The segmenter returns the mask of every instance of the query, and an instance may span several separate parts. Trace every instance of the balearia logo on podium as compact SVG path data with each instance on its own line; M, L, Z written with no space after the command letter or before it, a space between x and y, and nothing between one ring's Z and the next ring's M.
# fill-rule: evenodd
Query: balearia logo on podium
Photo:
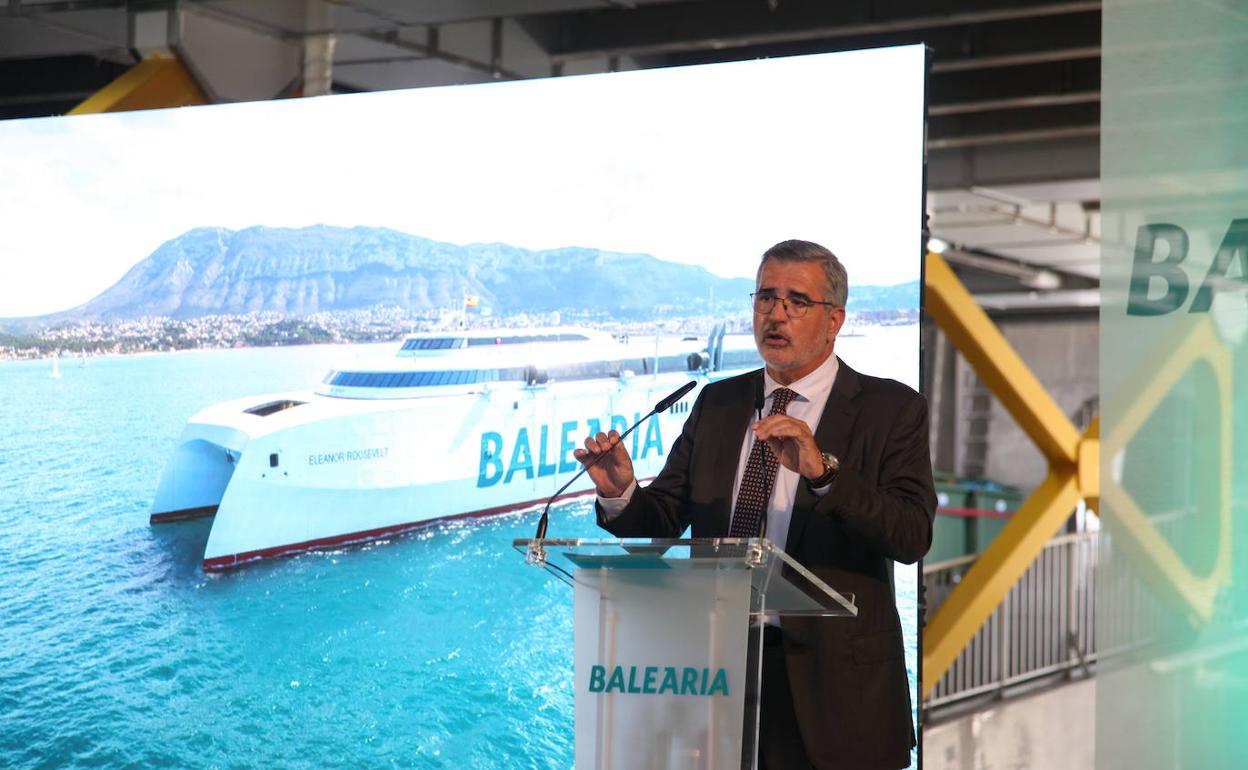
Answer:
M710 668L655 666L616 666L609 668L602 665L593 665L590 670L588 692L593 693L612 693L658 695L730 696L726 668Z

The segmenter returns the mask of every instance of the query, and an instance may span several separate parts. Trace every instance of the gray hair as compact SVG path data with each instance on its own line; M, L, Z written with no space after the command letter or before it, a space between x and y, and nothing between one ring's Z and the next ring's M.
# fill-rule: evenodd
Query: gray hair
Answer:
M756 277L756 282L761 275L763 267L769 259L784 262L811 262L818 263L825 273L827 289L826 301L832 302L841 307L846 305L848 290L848 282L846 269L836 256L828 249L816 243L802 240L786 240L771 247L763 254Z

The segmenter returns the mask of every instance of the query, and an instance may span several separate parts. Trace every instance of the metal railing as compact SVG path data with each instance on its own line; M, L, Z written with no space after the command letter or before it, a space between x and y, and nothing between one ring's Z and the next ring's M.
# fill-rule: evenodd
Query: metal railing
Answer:
M1059 536L1049 542L940 680L923 706L928 709L995 692L1002 695L1006 688L1065 672L1068 676L1079 670L1086 676L1098 653L1094 615L1096 596L1098 535L1094 531ZM978 557L970 556L924 565L924 580L929 614L934 611L955 586Z

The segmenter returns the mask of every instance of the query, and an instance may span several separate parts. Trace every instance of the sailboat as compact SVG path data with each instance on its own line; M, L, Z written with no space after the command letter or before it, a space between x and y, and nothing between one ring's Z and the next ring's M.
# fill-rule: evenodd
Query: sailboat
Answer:
M54 378L61 378L62 375L60 371L59 362L59 352L53 356L53 363L51 372L49 373L49 377Z
M84 349L81 353L80 363L80 367L86 367L88 364L87 355Z

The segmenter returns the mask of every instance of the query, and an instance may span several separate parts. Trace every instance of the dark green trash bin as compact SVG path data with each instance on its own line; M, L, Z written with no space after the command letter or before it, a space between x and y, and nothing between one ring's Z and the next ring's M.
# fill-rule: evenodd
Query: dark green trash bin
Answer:
M1017 511L1023 499L1022 492L1016 488L989 481L967 482L971 506L978 512L970 526L968 534L977 553L984 551L1009 521L1013 513Z
M969 508L971 490L955 477L949 476L937 475L935 481L938 503L934 526L932 545L924 559L927 564L960 557L973 552L974 541L969 538L968 518L962 513Z

